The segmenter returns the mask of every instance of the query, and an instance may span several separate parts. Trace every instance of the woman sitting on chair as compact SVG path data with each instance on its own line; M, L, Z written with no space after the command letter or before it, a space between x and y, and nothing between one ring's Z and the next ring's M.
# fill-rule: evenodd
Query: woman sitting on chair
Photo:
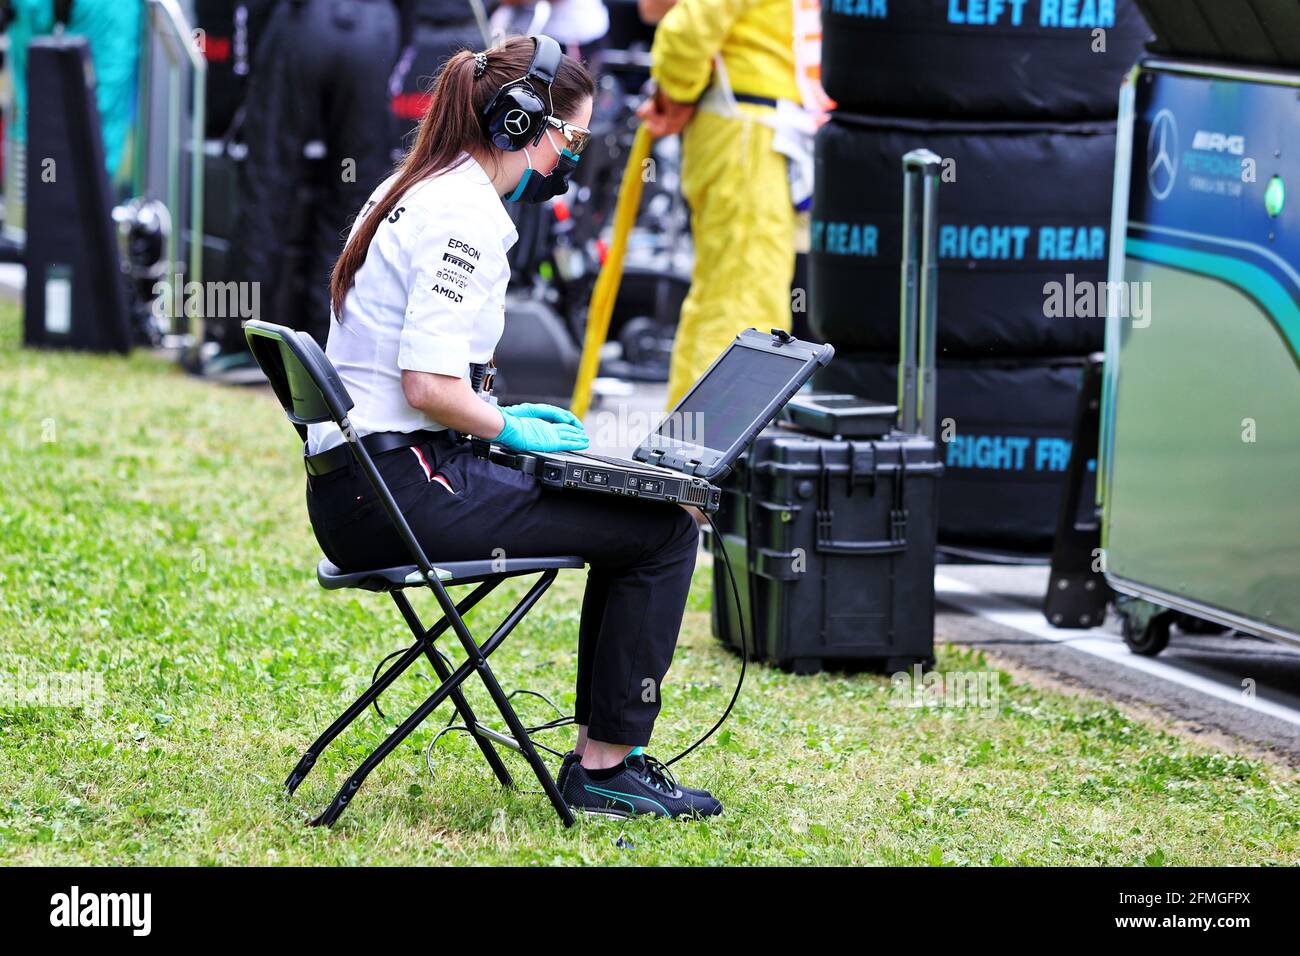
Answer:
M358 215L332 277L332 318L326 351L356 405L349 417L359 436L380 435L375 462L422 546L434 562L573 554L590 564L578 638L575 750L565 757L557 781L567 803L576 810L605 814L714 815L722 805L706 792L679 787L661 763L643 753L660 707L661 684L674 652L698 548L697 522L679 505L546 489L534 478L472 454L470 435L519 451L576 450L589 444L580 420L563 408L536 404L496 407L474 390L471 365L489 362L503 330L508 251L518 236L502 201L542 202L562 192L587 140L594 88L590 74L547 37L515 37L483 53L458 52L439 74L416 140L396 173L378 187ZM345 465L308 478L308 505L313 527L327 558L346 571L406 564L410 558L360 470ZM319 456L343 443L337 427L312 425L307 452Z

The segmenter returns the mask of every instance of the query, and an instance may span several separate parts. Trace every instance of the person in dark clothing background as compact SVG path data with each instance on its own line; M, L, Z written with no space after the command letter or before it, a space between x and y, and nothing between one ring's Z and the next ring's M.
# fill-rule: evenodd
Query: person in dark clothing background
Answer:
M477 50L484 44L484 37L470 0L416 0L405 13L409 20L400 60L391 80L392 110L400 126L401 140L412 139L429 103L429 88L435 74L452 55L462 49ZM396 152L399 158L403 151L399 142Z
M242 136L248 152L238 176L239 199L230 270L235 281L260 283L259 299L266 318L309 332L324 346L329 328L328 280L349 223L368 195L391 171L396 129L391 111L389 83L400 54L413 32L418 0L276 0L264 5L267 21L253 54ZM302 250L301 262L290 252L296 247Z

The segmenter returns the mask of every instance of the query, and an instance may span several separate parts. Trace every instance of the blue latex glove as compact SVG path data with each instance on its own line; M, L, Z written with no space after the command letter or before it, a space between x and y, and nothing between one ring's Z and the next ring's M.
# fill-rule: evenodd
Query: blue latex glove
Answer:
M559 451L578 450L588 447L589 439L579 422L569 413L553 406L533 405L532 410L551 410L550 414L558 414L563 417L557 422L537 415L520 414L517 410L524 406L499 407L505 423L501 432L490 440L514 451L554 452Z

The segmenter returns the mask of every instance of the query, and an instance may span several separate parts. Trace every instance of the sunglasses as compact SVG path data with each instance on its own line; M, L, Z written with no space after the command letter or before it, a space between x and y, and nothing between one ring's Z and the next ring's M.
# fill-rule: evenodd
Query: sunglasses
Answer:
M557 130L564 136L567 150L575 156L581 155L591 138L591 133L589 129L562 121L552 116L547 116L547 125Z

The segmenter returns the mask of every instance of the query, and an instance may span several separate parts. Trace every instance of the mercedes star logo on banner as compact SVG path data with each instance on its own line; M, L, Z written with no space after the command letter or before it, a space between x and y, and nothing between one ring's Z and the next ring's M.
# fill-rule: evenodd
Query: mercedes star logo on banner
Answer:
M1179 137L1176 119L1170 110L1160 110L1153 121L1147 147L1147 171L1150 190L1157 200L1164 200L1170 195L1176 182L1178 159Z

